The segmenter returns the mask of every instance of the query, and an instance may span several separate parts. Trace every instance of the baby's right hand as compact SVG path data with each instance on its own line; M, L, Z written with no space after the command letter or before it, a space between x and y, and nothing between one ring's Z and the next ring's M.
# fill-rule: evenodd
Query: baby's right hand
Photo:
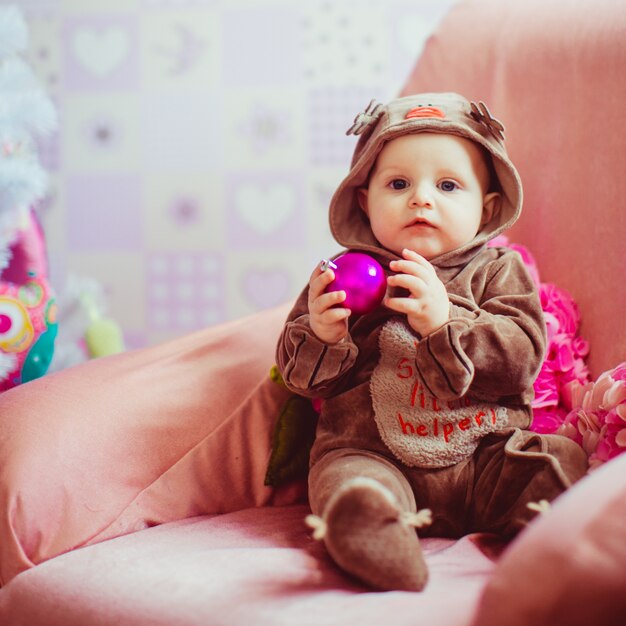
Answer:
M338 343L348 335L348 319L351 314L350 310L344 307L335 306L342 303L346 298L346 291L333 291L326 293L325 289L336 277L331 267L324 271L318 266L310 277L308 302L310 327L316 336L322 341L328 344Z

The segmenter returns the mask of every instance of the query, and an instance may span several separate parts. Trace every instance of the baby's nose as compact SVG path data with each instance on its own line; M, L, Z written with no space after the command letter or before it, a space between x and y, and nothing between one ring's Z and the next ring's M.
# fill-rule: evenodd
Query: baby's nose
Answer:
M410 202L411 206L426 207L432 207L432 191L428 184L422 183L424 184L417 184L414 186L413 193L411 197Z

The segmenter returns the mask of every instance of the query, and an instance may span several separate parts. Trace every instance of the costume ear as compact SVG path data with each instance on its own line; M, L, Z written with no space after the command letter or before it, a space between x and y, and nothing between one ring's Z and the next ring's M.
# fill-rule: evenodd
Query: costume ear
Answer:
M361 208L369 218L368 199L368 189L363 187L358 187L356 191L357 200Z
M502 198L500 192L492 192L485 195L483 201L483 209L481 221L481 227L488 223L497 216L501 209L502 203Z

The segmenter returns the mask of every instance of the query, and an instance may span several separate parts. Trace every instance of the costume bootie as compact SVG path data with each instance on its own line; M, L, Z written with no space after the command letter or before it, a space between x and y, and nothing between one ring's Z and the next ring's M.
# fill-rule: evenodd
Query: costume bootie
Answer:
M323 539L329 553L337 565L371 587L382 590L396 590L419 591L423 589L428 579L428 572L415 528L431 523L429 510L425 509L417 513L402 511L393 493L376 481L369 478L355 478L343 486L329 501L322 518L312 515L307 517L307 524L314 528L314 538Z

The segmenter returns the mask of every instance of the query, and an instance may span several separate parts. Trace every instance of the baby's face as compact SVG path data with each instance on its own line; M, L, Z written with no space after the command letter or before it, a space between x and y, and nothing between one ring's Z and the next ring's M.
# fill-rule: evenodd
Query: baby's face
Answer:
M434 133L414 133L391 140L382 149L371 173L368 188L359 190L359 198L362 208L368 215L374 236L382 245L400 256L404 248L408 248L430 259L458 248L474 238L482 225L490 220L498 206L499 193L486 194L489 181L489 174L480 148L472 141L453 135Z

